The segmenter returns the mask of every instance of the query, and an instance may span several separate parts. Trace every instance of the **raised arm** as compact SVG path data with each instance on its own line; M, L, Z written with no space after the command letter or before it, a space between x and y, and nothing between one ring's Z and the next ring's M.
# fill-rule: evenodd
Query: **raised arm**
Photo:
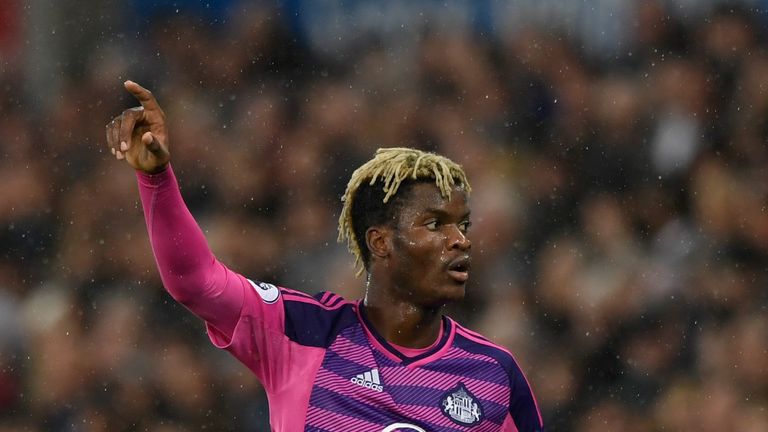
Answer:
M139 100L141 106L129 109L113 119L106 127L107 142L113 155L119 160L124 160L136 170L141 199L152 248L163 283L171 296L226 335L231 335L237 322L243 302L243 291L247 283L243 277L231 271L215 259L207 244L205 237L184 203L170 164L170 154L165 114L150 91L131 81L125 81L125 88Z

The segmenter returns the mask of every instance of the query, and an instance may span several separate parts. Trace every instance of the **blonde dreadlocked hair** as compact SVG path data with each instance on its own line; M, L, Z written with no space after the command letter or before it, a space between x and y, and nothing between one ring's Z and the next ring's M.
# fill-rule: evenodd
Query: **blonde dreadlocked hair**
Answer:
M395 197L401 185L419 181L433 180L443 197L450 200L452 189L456 186L462 187L468 194L471 190L466 175L460 165L441 155L410 148L383 148L377 150L373 159L362 165L353 173L342 198L343 206L339 221L339 242L346 240L349 249L355 257L355 265L358 269L357 275L361 274L367 267L370 255L365 242L365 232L369 227L393 218L392 212L397 210L395 204L388 202ZM382 184L377 188L377 182Z

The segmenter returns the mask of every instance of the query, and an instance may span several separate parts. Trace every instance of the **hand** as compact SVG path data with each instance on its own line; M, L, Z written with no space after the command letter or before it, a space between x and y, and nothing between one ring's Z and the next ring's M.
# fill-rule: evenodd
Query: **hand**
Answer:
M167 131L165 121L165 114L150 91L129 80L124 83L124 87L140 102L141 106L128 109L111 121L106 127L107 142L113 155L119 160L125 159L134 169L152 174L162 171L166 167L170 160Z

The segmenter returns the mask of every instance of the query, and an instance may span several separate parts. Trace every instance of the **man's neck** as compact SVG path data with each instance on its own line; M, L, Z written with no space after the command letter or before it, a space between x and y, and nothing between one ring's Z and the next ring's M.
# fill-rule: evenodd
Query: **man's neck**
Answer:
M424 307L405 300L394 298L384 290L369 286L364 301L367 318L378 333L386 340L397 345L410 348L422 348L430 346L438 337L442 323L442 307Z

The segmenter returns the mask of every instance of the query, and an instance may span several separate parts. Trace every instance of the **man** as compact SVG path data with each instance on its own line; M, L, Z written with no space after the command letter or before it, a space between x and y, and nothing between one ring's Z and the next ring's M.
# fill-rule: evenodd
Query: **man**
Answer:
M543 431L543 425L531 389L511 354L440 313L445 303L462 299L470 270L469 211L467 200L471 188L460 166L442 156L411 149L383 149L353 174L346 191L339 226L339 240L346 239L360 269L368 273L364 300L351 302L327 291L316 296L248 279L228 269L214 258L202 233L183 202L171 167L165 116L151 92L128 80L124 86L142 105L125 111L107 126L107 140L113 154L136 169L143 208L153 250L164 285L171 295L205 321L210 339L218 347L228 350L257 375L269 396L271 428L278 431Z

